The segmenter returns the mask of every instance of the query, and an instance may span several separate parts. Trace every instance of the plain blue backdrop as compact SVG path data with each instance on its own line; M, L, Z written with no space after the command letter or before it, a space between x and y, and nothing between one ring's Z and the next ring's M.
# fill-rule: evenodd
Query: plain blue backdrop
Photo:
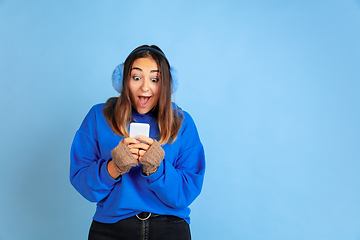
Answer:
M206 151L207 169L203 191L192 205L191 224L193 239L298 240L360 240L360 0L275 0L167 1L163 0L45 1L0 0L0 112L1 116L0 133L0 240L34 239L41 240L86 239L95 205L87 201L74 190L69 181L69 150L75 133L91 106L118 95L111 85L111 75L114 68L123 61L131 50L142 44L156 44L162 48L172 64L178 71L179 87L173 99L193 116Z

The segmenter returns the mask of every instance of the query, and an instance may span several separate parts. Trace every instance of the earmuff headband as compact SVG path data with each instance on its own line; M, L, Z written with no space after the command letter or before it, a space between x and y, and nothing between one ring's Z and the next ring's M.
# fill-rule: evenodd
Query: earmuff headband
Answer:
M125 61L133 54L140 51L145 50L147 50L155 52L161 55L167 62L169 66L170 66L169 62L164 53L154 48L148 47L141 47L141 48L133 50L126 59Z

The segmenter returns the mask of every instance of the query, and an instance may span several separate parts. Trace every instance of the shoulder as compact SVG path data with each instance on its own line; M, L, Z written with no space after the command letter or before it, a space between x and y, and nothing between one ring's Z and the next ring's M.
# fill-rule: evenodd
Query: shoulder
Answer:
M177 114L182 120L183 124L193 123L194 121L191 115L186 111L176 104L174 103L172 103L173 109L175 114Z
M90 109L90 113L92 111L96 113L98 113L102 112L105 106L105 103L98 103L100 104L96 104Z
M178 106L177 105L173 105L174 109L174 111L177 111L178 115L182 120L181 126L177 136L176 142L180 144L179 152L184 153L189 150L192 149L191 151L197 151L201 152L203 148L197 128L195 123L190 113L184 110Z
M180 117L182 122L181 124L181 128L179 132L182 136L187 136L189 137L198 136L198 132L194 121L191 115L186 111L174 103L173 104L173 108L175 113Z
M96 125L99 120L100 120L101 122L104 117L103 110L105 106L105 103L101 103L92 106L85 117L81 125L80 130L88 132L91 129Z
M104 115L104 109L106 104L104 103L98 103L100 104L96 104L91 107L86 117L87 118L91 118L95 119L99 118L99 117Z

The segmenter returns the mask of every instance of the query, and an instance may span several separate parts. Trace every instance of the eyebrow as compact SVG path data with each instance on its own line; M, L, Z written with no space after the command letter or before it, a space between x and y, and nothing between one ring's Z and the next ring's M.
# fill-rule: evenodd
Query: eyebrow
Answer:
M134 70L138 70L142 72L143 70L142 69L137 67L133 67L131 70L131 71ZM158 70L152 70L149 72L161 72Z

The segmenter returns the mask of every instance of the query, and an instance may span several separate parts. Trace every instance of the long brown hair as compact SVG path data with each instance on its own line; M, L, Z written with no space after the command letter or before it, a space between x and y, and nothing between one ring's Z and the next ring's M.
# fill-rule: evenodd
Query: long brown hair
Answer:
M159 143L161 144L172 143L176 138L182 123L182 118L180 117L182 113L179 109L175 109L172 107L171 94L173 87L173 81L170 69L170 65L164 54L160 48L154 45L149 46L147 45L143 45L133 50L124 62L122 88L121 93L119 97L111 98L107 100L104 110L105 117L111 126L114 132L124 137L129 137L128 127L132 119L132 105L130 97L129 83L131 68L135 60L139 58L151 58L156 61L160 71L159 79L160 85L160 96L156 107L152 110L159 126L160 134L160 138Z

